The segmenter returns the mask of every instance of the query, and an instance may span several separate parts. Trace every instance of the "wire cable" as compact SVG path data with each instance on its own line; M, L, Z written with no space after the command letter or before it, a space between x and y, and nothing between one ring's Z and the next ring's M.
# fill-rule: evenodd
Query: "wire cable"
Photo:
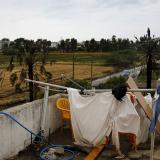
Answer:
M68 157L63 160L73 160L75 156L75 154L72 150L65 148L68 146L64 145L57 145L51 144L41 150L40 155L41 160L45 160L47 159L43 158L44 151L45 153L49 148L56 147L63 147L65 152L67 152L71 153L71 156ZM5 112L0 112L0 115L4 115L9 118L15 122L20 126L25 129L25 130L41 140L43 143L44 141L44 137L41 136L35 133L29 129L17 120L16 118L9 114Z

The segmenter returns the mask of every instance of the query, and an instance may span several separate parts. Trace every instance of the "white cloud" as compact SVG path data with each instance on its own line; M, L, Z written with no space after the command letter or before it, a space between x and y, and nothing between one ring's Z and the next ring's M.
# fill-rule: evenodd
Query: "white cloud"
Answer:
M18 37L23 37L31 39L36 39L40 37L58 41L61 37L65 38L70 37L68 38L74 37L80 40L83 40L93 38L99 39L103 37L106 38L110 37L114 34L118 36L125 37L133 38L135 34L139 36L145 34L147 27L150 27L152 32L159 37L160 22L158 21L160 13L160 0L58 0L60 1L52 0L6 0L0 2L0 15L1 25L0 38L7 37L11 39L14 39Z

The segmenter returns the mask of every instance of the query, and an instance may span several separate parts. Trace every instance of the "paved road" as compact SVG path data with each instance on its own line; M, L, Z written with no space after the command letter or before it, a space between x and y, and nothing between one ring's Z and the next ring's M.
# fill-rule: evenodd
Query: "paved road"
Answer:
M92 81L92 86L94 87L100 85L98 84L102 84L106 83L107 80L112 77L119 77L122 73L122 71L117 73L101 78L100 78L96 80ZM131 76L137 77L139 74L142 67L145 67L143 66L139 66L141 67L132 68L134 69L129 69L130 73L130 77Z

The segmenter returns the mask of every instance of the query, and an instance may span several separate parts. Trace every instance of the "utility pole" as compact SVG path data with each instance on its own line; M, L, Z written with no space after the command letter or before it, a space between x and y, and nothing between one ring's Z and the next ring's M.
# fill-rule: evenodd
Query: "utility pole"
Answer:
M74 81L75 77L75 74L74 76L75 72L75 53L73 51L73 60L72 58L73 62L72 66L73 64L72 68L73 66L72 71L72 77Z
M93 61L91 59L91 84L92 86L93 74Z

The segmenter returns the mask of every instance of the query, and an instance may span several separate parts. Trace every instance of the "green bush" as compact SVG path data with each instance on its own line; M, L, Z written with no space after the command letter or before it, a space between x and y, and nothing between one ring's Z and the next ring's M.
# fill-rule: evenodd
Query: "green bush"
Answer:
M112 55L107 57L105 63L106 65L110 64L118 66L123 68L127 68L133 66L135 66L133 65L137 62L138 58L138 56L133 50L132 52L128 50L124 50L126 51L119 51L113 52L113 54Z
M97 87L95 88L100 89L111 89L117 85L121 84L125 84L127 79L126 77L121 76L119 77L114 77L110 78L105 82L107 83L101 84Z

